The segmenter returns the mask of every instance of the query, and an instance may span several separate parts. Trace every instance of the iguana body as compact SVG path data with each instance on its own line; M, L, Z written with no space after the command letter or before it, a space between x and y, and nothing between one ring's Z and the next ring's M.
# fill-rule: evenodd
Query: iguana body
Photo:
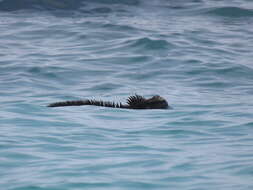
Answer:
M157 95L152 97L152 98L147 99L139 95L134 95L136 96L130 96L127 100L127 104L117 103L107 101L89 100L81 100L71 101L59 102L53 103L48 105L48 107L54 107L73 106L92 105L106 107L118 108L133 109L166 109L170 108L166 100L163 98Z

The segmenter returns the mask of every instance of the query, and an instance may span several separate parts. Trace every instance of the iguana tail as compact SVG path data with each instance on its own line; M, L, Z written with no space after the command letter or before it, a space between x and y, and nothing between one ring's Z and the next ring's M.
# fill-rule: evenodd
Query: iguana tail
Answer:
M77 101L72 101L58 102L49 104L48 107L57 107L70 106L74 106L91 105L100 106L104 107L121 108L126 108L129 106L125 105L120 104L122 103L117 103L106 101L89 100L75 100Z

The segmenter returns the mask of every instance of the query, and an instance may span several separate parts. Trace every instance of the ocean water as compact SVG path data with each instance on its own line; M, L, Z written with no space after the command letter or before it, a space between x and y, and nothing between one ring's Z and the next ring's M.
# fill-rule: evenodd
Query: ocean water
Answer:
M150 0L4 0L0 0L0 182L0 190L81 190L86 189L145 190L149 189L212 190L253 190L253 21L253 0ZM119 102L126 102L127 96L138 94L148 97L158 94L166 99L173 110L132 110L107 108L92 106L49 108L45 106L56 101L76 100L90 98Z

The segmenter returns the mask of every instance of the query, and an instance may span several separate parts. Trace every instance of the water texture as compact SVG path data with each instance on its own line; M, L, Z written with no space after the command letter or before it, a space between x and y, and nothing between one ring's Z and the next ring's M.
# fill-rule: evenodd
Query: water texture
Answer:
M253 190L253 185L253 34L253 2L249 0L222 0L218 1L200 0L154 0L148 1L138 0L0 0L0 164L0 190L71 190L94 189L149 189L212 190L216 189L229 190ZM125 103L127 97L136 93L148 97L158 94L167 99L173 110L133 110L106 108L92 106L51 108L45 107L50 103L57 101L74 100L92 98Z

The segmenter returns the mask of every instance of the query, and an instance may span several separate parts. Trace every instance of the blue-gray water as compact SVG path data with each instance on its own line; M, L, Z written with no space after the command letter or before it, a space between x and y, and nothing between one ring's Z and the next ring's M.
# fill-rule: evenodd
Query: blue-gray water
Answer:
M165 0L153 1L137 0L39 0L0 0L0 173L0 190L39 190L128 189L144 190L148 189L209 190L253 190L253 26L253 2L249 0L183 0L179 1ZM158 94L167 99L173 110L132 110L105 108L93 106L54 108L46 107L50 102L90 98L121 102L125 102L128 96L136 93L148 97Z

